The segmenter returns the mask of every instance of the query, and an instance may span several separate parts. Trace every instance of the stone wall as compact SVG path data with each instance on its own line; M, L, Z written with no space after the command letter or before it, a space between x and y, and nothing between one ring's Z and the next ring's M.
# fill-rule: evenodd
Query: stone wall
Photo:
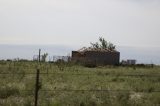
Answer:
M119 64L120 58L120 53L118 52L106 52L102 51L104 52L98 51L88 51L81 53L76 51L72 51L72 60L76 62L86 63L88 62L93 63L97 65L114 65Z

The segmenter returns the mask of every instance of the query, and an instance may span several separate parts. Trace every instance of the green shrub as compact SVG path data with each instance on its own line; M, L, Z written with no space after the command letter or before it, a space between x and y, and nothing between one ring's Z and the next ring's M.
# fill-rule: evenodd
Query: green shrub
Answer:
M0 92L0 98L3 99L7 98L11 96L19 95L20 93L18 89L14 88L9 88L7 87L2 89L1 87Z

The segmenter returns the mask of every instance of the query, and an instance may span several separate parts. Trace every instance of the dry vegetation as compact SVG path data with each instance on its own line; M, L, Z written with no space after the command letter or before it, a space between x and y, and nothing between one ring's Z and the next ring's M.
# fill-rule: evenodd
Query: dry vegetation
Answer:
M87 68L82 66L70 64L63 63L59 64L51 63L41 63L40 70L41 74L40 75L40 84L41 88L39 92L39 106L108 106L127 106L125 105L134 106L160 106L160 67L156 66L152 68L138 67L120 67L109 66L93 68ZM33 106L34 104L35 75L36 70L38 67L38 63L34 62L9 62L1 61L0 64L0 106Z

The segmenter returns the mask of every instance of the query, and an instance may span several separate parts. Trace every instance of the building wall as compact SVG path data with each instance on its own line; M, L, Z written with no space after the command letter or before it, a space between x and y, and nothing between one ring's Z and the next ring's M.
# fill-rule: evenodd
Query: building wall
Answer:
M119 64L120 53L118 52L107 52L91 51L87 51L82 54L78 53L80 52L72 51L72 60L78 62L86 63L88 62L93 63L97 65L112 65Z

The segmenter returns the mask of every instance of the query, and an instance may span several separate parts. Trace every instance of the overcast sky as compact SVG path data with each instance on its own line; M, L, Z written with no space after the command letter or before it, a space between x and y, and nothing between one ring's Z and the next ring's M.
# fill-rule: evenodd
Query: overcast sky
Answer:
M91 42L95 42L99 36L102 36L108 40L119 46L132 46L139 47L137 46L148 47L159 47L160 43L160 0L0 0L0 44L45 44L66 45L83 46L87 45Z

